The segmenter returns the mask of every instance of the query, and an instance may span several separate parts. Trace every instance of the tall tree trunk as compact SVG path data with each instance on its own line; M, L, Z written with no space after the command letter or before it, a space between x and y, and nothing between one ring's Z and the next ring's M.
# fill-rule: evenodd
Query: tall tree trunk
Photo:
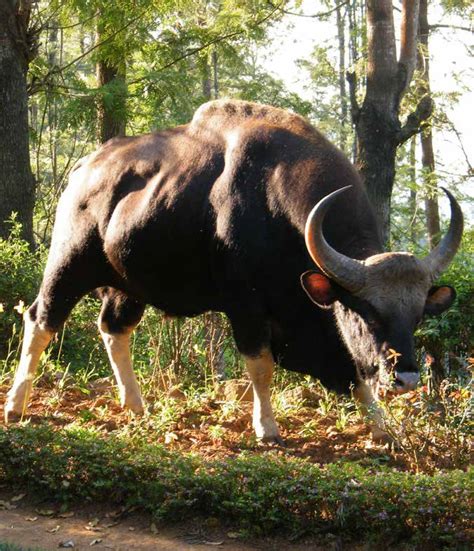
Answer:
M202 94L205 101L209 101L211 98L212 83L211 82L211 69L207 57L201 61L202 70Z
M212 52L213 77L214 99L218 99L219 97L219 87L218 66L218 56L216 48L214 48Z
M28 65L34 55L34 51L28 29L31 6L31 1L0 0L0 174L0 237L6 237L9 232L8 220L13 212L17 212L17 219L22 225L22 237L33 245L33 213L36 185L30 166L29 143L27 83L26 78Z
M109 57L102 57L98 59L96 66L96 73L98 88L107 87L107 93L103 94L98 106L98 138L99 142L103 143L116 136L124 136L126 129L126 98L127 94L126 75L126 69L124 57L118 61ZM97 27L97 42L100 43L106 38L99 15L99 21Z
M426 225L430 249L433 249L439 241L440 235L440 224L437 193L437 180L435 170L435 160L431 125L427 125L422 131L421 136L423 179L425 198L425 207ZM419 36L418 67L420 71L420 78L419 91L420 95L429 96L430 92L429 32L428 17L428 0L420 0L419 25ZM445 353L443 341L435 335L428 335L425 342L425 347L427 354L427 366L429 370L429 392L438 392L440 384L446 376L444 363Z
M416 60L416 46L419 0L402 0L400 55L397 60L392 0L366 0L367 10L367 79L364 102L360 108L356 104L355 93L351 92L352 111L358 139L357 162L362 175L381 230L381 237L384 243L388 242L390 231L390 218L391 198L395 175L395 161L398 146L420 130L420 121L425 119L431 112L431 103L420 104L415 112L408 119L404 127L400 124L399 115L400 103L406 88L411 80ZM354 77L348 81L354 87Z
M341 6L339 6L336 11L337 19L338 43L339 47L339 65L338 72L340 103L340 121L339 146L342 150L346 150L347 144L347 125L348 103L345 75L346 71L345 62L346 49L345 42L345 30L344 19Z
M438 244L440 233L440 224L438 203L437 196L437 181L435 171L435 161L433 145L433 139L431 125L429 125L421 132L422 159L425 193L426 195L425 202L426 224L430 248L434 248ZM430 95L430 77L429 44L428 5L427 0L420 0L419 25L419 40L420 46L418 54L418 66L421 74L420 93L423 95Z
M409 158L409 177L413 187L410 189L409 202L410 230L410 239L412 243L415 243L417 238L416 231L416 219L417 205L416 178L416 137L412 137L410 141Z
M355 67L359 59L361 50L363 50L363 40L362 29L365 25L360 25L358 19L358 0L351 0L347 6L347 10L349 25L349 65ZM357 94L357 81L355 72L347 72L347 78L350 84L349 89L351 105L351 116L354 123L358 115ZM351 146L351 154L353 162L356 163L358 146L357 143L357 132L352 132L353 140ZM360 2L360 7L364 10L364 4ZM361 22L365 20L363 13L361 16Z

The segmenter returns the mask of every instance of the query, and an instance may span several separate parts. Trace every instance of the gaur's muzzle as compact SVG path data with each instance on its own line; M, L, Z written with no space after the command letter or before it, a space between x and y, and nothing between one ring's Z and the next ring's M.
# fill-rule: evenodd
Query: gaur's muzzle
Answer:
M394 389L397 393L401 394L415 389L419 382L420 376L418 372L402 372L394 371Z

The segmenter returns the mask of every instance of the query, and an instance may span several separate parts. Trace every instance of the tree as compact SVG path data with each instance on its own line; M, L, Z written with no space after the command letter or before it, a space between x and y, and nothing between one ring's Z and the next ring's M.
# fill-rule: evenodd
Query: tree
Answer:
M427 125L421 133L422 161L425 193L426 195L425 202L426 224L430 248L434 248L439 241L440 231L440 223L437 196L437 188L435 172L435 159L433 145L433 139L431 126ZM419 91L420 95L430 95L430 71L429 48L428 0L420 0L419 25L419 39L418 66L420 73L420 78Z
M98 141L102 143L116 136L124 136L126 125L126 101L127 89L125 77L126 70L125 57L124 53L120 49L111 56L105 47L104 50L99 50L99 53L96 65L97 84L99 88L100 92L98 103ZM98 18L96 41L100 43L106 40L105 23L101 13Z
M395 165L397 148L421 129L421 125L432 113L432 100L427 96L423 97L415 111L409 115L403 127L400 121L400 104L413 75L416 58L416 46L419 8L419 0L403 0L402 7L400 41L400 54L397 61L396 42L392 0L367 0L367 67L365 95L362 105L358 105L355 92L356 82L355 72L349 75L349 83L351 87L352 114L357 134L357 163L364 180L381 229L383 242L387 243L390 231L390 216L391 198L395 175Z
M36 184L30 166L28 117L27 74L28 66L36 51L34 31L30 28L30 18L33 0L0 0L0 168L1 172L0 185L0 237L5 237L9 232L8 220L13 212L17 212L17 219L22 225L22 236L33 245L33 214Z

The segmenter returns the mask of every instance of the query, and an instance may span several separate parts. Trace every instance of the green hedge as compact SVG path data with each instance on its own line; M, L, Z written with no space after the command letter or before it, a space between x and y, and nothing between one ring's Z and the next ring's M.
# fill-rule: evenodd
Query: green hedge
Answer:
M0 431L0 480L7 485L21 486L67 505L88 501L139 506L159 519L183 519L198 514L212 516L259 534L285 533L288 537L307 533L316 534L333 533L351 539L421 542L440 548L469 549L469 530L473 522L472 504L473 472L452 471L428 476L378 468L374 470L342 462L322 468L303 461L284 459L270 453L211 462L192 456L171 452L160 446L141 445L112 438L101 440L94 434L83 429L56 432L47 427L24 426Z

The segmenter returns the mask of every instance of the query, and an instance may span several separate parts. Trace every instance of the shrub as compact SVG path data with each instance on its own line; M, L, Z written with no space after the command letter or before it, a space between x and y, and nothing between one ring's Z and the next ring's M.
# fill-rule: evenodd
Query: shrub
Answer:
M341 462L322 468L299 460L282 458L270 453L217 461L205 461L192 456L169 451L159 446L121 440L117 438L99 439L96 434L82 429L55 432L46 427L25 426L0 431L0 479L5 484L20 485L47 498L58 500L67 505L89 501L139 506L157 518L179 520L200 514L213 516L260 534L283 532L289 538L306 533L321 534L329 532L351 539L372 539L429 543L434 548L468 549L469 532L473 519L470 499L473 485L472 472L454 471L430 475L417 475L377 467L377 471L357 465Z

